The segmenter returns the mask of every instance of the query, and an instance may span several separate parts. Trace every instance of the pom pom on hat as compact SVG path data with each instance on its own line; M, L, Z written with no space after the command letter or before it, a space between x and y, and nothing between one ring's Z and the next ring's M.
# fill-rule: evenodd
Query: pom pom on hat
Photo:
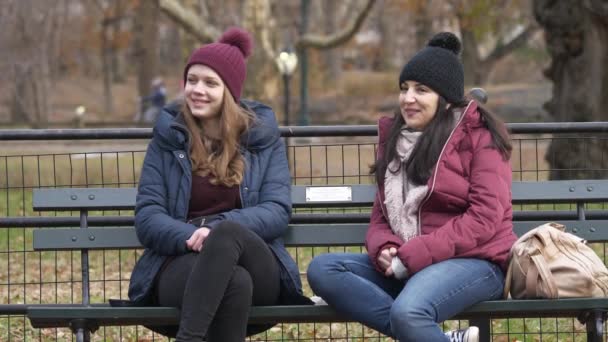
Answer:
M461 48L461 43L459 39L452 33L448 32L441 32L432 37L429 41L427 45L431 47L437 47L445 49L452 51L455 55L459 55Z
M464 99L464 70L458 56L462 46L460 41L453 33L447 32L441 32L432 37L429 41L426 47L419 51L402 69L399 79L399 86L408 80L419 82L428 86L444 98L450 103L456 103Z
M217 42L204 45L192 53L184 70L183 80L185 85L189 68L193 65L198 64L203 64L213 69L221 78L237 103L240 99L241 93L244 81L246 77L246 70L245 59L252 54L253 43L250 35L247 31L233 26L224 32Z
M252 42L251 37L248 32L242 29L234 27L235 28L231 28L224 32L218 41L220 43L231 45L236 47L240 50L244 57L244 58L248 58L251 54L253 46Z

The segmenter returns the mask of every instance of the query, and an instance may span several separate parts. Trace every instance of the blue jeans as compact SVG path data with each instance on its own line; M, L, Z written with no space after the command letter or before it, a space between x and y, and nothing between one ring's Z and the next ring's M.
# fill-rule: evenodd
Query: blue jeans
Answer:
M426 267L404 282L391 277L386 277L375 269L367 254L343 254L323 254L314 258L309 266L307 274L309 283L314 292L321 297L336 310L351 319L362 323L400 341L448 341L438 324L452 317L472 305L482 301L501 298L504 284L504 275L499 266L481 259L451 259Z

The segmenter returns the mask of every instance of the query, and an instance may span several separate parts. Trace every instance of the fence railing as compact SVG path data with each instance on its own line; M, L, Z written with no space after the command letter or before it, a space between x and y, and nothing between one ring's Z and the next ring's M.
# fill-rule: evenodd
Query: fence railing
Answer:
M85 139L89 140L112 139L146 139L152 137L152 128L101 128L99 129L0 129L0 141L35 140L74 140ZM608 133L608 122L547 122L545 123L508 123L507 127L512 134L575 133ZM321 137L344 136L377 136L377 125L343 125L341 126L289 126L280 128L282 137Z
M22 313L25 305L45 303L77 303L80 295L80 258L77 252L34 252L32 244L32 229L36 227L66 227L79 225L77 213L63 212L43 215L32 211L32 190L36 188L61 187L133 187L137 185L148 138L152 137L152 130L147 128L95 129L0 130L0 305L4 305L5 311L0 313L0 341L42 340L61 341L72 339L70 331L65 329L33 329ZM376 151L376 125L359 126L329 126L281 127L281 133L289 141L288 154L293 184L335 184L372 183L368 170ZM559 170L548 163L545 157L550 146L557 141L577 147L581 153L593 151L595 159L605 161L605 150L594 148L608 141L608 122L587 123L525 123L509 124L514 148L511 160L514 180L541 180L549 178L554 171L567 171L592 178L608 176L608 169L603 163L586 165L562 163ZM91 298L94 303L106 302L110 298L126 298L130 272L141 251L93 251L91 255ZM572 341L584 340L585 330L573 319L532 318L524 320L493 320L492 335L495 341L517 340ZM259 336L255 340L333 340L385 340L382 336L356 323L343 324L282 324ZM93 336L97 340L155 340L163 338L141 327L104 328ZM304 273L311 257L322 252L346 250L342 248L294 248L289 250L298 262L307 294L311 295ZM131 226L133 222L133 211L103 212L103 217L91 218L90 225ZM538 212L531 215L537 219L560 216L566 218L574 214L567 205L556 207L538 207ZM608 217L603 204L589 215ZM369 208L363 208L358 219L365 220ZM309 212L302 210L294 214L295 219ZM461 322L446 322L451 328ZM9 304L15 308L11 315Z

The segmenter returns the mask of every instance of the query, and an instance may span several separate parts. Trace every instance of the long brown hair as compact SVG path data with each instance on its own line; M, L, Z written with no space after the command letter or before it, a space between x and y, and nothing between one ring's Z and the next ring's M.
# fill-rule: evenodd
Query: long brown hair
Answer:
M190 136L190 157L194 174L205 177L210 177L210 182L215 185L223 185L229 187L242 183L245 166L245 161L240 149L240 137L250 126L254 118L253 112L238 105L234 100L227 87L224 89L223 101L220 111L220 139L214 139L205 133L205 129L200 120L194 117L185 101L183 108L184 117Z

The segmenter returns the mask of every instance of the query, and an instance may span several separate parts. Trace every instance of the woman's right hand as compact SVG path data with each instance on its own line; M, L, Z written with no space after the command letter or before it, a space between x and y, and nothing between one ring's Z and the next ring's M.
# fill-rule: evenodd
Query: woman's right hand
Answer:
M378 264L384 272L385 276L389 277L393 275L393 271L391 267L391 264L393 257L397 255L397 249L394 247L387 247L380 252L378 256Z
M202 248L204 240L206 239L210 232L210 229L205 227L201 227L194 232L188 240L186 240L186 244L188 249L199 253Z

